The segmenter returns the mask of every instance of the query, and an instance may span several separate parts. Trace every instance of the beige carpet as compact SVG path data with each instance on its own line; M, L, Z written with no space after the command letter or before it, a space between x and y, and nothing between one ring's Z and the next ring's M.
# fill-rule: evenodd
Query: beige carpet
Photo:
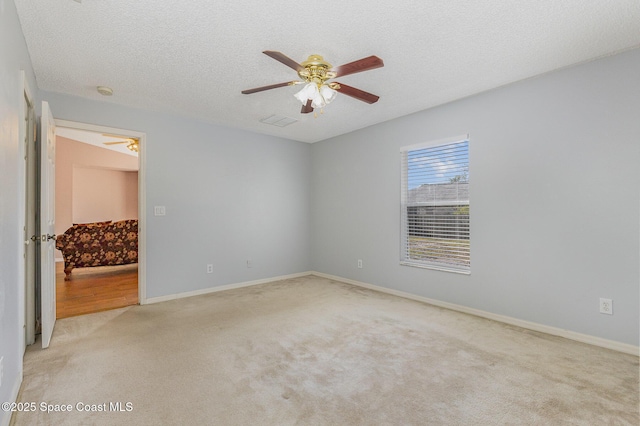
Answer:
M24 380L19 401L38 403L38 412L13 415L13 425L160 425L496 425L505 424L639 425L639 358L539 333L312 276L231 291L59 320L50 349L29 348L25 358ZM120 402L124 411L78 412L77 403L109 408L110 403ZM72 404L72 413L46 413L39 411L41 404ZM128 401L133 411L125 411Z

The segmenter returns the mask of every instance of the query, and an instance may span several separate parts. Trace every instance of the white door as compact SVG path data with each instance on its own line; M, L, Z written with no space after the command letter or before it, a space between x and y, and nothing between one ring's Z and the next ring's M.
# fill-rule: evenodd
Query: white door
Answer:
M25 132L25 168L26 172L25 201L25 232L24 236L25 242L25 345L32 345L35 341L36 307L36 300L35 291L36 287L37 251L36 237L37 227L36 221L37 207L37 168L38 161L36 147L36 121L32 101L25 90Z
M41 130L41 165L40 186L41 190L40 207L41 251L40 277L41 301L42 347L46 348L49 346L55 323L56 315L55 238L54 232L55 218L55 122L47 102L43 100L42 105Z

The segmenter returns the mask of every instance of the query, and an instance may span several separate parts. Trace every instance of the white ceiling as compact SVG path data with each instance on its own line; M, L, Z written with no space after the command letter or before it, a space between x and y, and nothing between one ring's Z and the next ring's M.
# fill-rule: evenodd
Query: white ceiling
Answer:
M459 1L409 0L394 2L375 0L327 0L317 3L282 0L252 0L230 1L192 0L184 2L155 0L15 0L40 89L108 102L195 117L200 120L306 142L314 142L455 100L546 72L640 46L640 0L463 0ZM286 87L244 96L240 90L298 79L295 71L261 53L265 50L276 50L301 63L311 54L319 54L335 66L375 54L384 60L385 67L335 79L380 96L379 102L370 105L340 94L318 117L300 114L300 105L293 95L300 87ZM269 126L258 120L276 114L300 120L286 127ZM101 84L114 89L113 97L102 97L95 89Z

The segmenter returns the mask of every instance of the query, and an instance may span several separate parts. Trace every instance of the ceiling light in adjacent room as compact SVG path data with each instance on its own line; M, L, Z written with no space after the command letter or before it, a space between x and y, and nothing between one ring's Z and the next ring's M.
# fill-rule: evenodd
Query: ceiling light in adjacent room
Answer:
M139 152L139 144L138 140L134 140L134 141L130 143L126 146L130 151L135 152Z

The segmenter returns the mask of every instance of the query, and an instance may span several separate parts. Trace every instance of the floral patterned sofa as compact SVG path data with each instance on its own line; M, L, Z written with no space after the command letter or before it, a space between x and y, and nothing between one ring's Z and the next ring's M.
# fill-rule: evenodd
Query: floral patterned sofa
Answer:
M74 268L131 264L138 262L138 220L124 220L115 222L99 222L84 224L75 224L56 239L56 248L62 251L65 264L64 271L66 280L70 279L71 272Z

